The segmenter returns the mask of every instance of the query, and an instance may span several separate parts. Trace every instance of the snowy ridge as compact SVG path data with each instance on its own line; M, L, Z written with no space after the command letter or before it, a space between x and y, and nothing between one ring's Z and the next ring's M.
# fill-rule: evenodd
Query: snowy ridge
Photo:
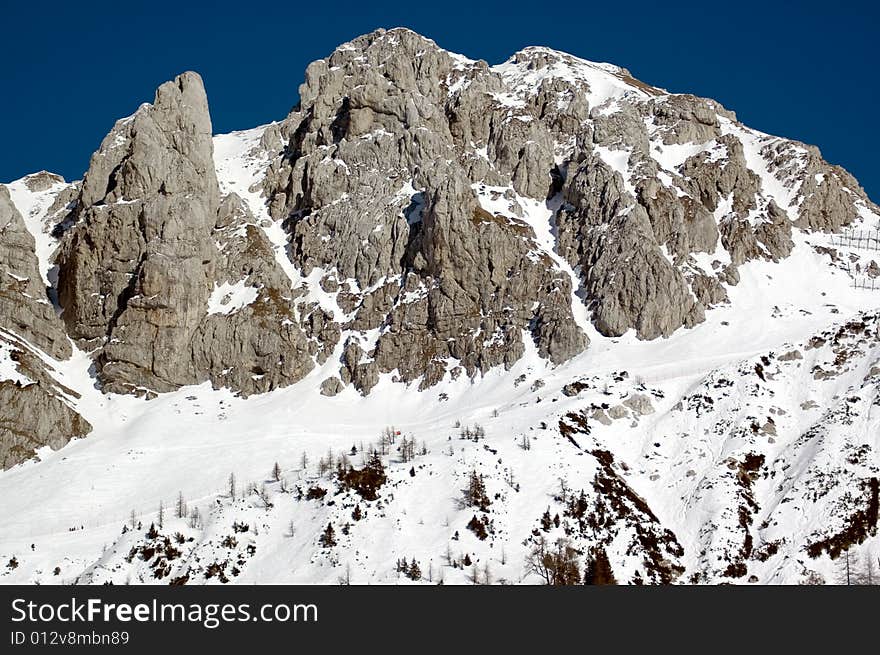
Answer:
M591 62L549 48L533 46L520 50L503 63L493 66L491 70L498 73L513 90L513 97L520 100L533 93L546 79L560 79L576 87L585 87L586 97L591 107L601 107L617 99L628 98L646 99L652 96L662 95L666 92L635 81L626 70L612 64Z

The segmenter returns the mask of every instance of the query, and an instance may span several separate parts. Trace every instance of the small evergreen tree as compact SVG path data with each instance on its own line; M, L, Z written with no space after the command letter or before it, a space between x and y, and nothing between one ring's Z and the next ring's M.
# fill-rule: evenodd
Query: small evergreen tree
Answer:
M335 532L332 526L329 522L328 524L321 536L320 535L319 541L320 545L326 548L330 548L338 544L335 539Z
M603 547L598 547L594 552L592 558L588 559L584 575L584 584L591 585L616 585L617 583L607 554Z
M482 475L473 470L469 476L468 487L462 491L462 504L466 507L478 507L481 511L488 512L490 501L486 493L486 490Z
M552 520L549 514L549 507L543 514L540 522L541 524L541 530L545 532L549 532L552 526Z

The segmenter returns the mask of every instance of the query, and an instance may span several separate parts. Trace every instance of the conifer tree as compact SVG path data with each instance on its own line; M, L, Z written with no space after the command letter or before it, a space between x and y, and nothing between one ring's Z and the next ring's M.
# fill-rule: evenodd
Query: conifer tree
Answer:
M319 542L323 547L328 548L337 545L335 538L335 532L332 526L329 522L324 531L320 537Z

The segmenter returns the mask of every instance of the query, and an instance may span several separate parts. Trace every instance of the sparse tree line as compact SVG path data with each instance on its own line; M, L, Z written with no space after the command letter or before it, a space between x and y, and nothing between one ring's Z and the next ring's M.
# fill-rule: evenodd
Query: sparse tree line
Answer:
M319 477L332 471L347 484L354 486L368 496L374 496L375 491L386 479L378 449L371 444L365 447L362 441L360 447L353 445L348 453L342 452L334 454L332 449L318 461L317 470ZM276 461L271 468L268 480L261 483L251 482L241 488L235 473L231 472L227 478L223 495L234 501L254 496L266 510L273 506L267 482L276 483L281 493L288 493L291 489L280 463ZM182 490L178 494L174 507L176 519L188 519L189 528L200 529L203 524L199 507L189 507ZM418 455L427 455L427 445L423 442L418 448L414 437L402 437L397 449L403 462L411 461ZM385 446L397 444L400 433L392 426L384 429L379 443ZM160 530L165 527L167 506L164 501L160 499L155 516L155 523ZM132 509L129 520L123 527L123 532L133 529L141 530L143 525L136 510ZM299 461L299 474L307 474L310 462L307 451L303 451ZM362 453L362 470L354 469L351 458ZM363 473L359 480L351 471Z
M378 500L381 487L389 480L383 457L397 453L402 464L428 452L425 442L418 446L414 437L403 435L391 425L382 431L377 446L361 442L346 452L329 450L314 466L319 477L329 474L338 483L340 491L354 491L365 502ZM525 576L535 575L546 584L557 586L580 584L617 584L606 551L600 545L585 553L576 549L568 539L563 538L551 543L543 534L533 534L523 567ZM495 530L489 515L492 505L483 475L473 468L458 500L459 507L475 510L466 526L479 540L486 540ZM273 508L272 488L284 493L303 490L297 485L294 490L289 486L282 465L277 461L271 466L267 480L260 483L251 482L242 486L234 472L227 477L224 495L234 502L251 498L267 509ZM189 502L181 490L172 506L160 500L151 529L153 533L164 528L170 511L176 519L187 521L190 529L201 529L203 522L199 507ZM446 566L464 571L472 584L504 583L504 579L496 579L488 559L478 563L468 552L454 557L448 544L445 559ZM395 571L411 580L444 583L444 567L421 563L414 557L398 559ZM875 557L856 564L848 554L850 584L876 584L879 563ZM318 536L318 545L327 550L339 545L340 533L347 534L352 524L336 525L330 520ZM460 438L477 441L486 435L484 427L477 425L460 427ZM545 533L560 526L560 515L551 516L549 508L540 519L541 528ZM305 499L321 499L328 491L314 484L305 494ZM143 529L143 523L132 509L129 521L122 530ZM311 462L308 454L303 452L298 463L300 476L307 475ZM512 469L504 469L504 482L516 491L519 486ZM356 522L363 519L365 512L359 503L351 510L351 519ZM577 500L562 483L560 495L563 501ZM351 565L347 564L344 576L339 579L340 584L351 584ZM235 535L228 535L223 545L233 548L237 541ZM507 555L502 544L500 551L500 564L507 566ZM521 446L527 451L531 446L530 439L523 434ZM298 533L292 520L289 525L288 536L293 537ZM457 542L460 533L456 532L452 539Z
M458 424L459 430L459 438L463 440L468 440L477 441L486 436L485 428L479 424L475 424L472 427Z
M559 538L552 544L541 534L535 540L526 560L526 571L540 577L546 585L557 586L565 586L582 584L589 585L613 585L617 584L609 558L603 547L595 546L586 556L582 574L580 568L580 553L567 538Z
M880 557L877 553L866 549L858 555L848 549L842 552L837 561L835 581L838 585L857 586L871 586L880 585Z

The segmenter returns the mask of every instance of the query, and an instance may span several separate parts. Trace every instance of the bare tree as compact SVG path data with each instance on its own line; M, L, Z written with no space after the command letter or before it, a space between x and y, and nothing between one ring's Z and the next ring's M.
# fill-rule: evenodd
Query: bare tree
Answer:
M276 460L272 469L271 476L274 481L279 482L281 481L281 477L282 471L280 465Z
M190 513L190 519L189 524L192 529L196 529L200 528L202 523L201 518L200 512L198 508L194 507Z
M302 471L306 471L308 467L309 459L307 453L303 450L300 460L300 467Z
M271 508L273 505L270 500L268 492L264 483L258 490L254 485L254 490L257 496L263 504L266 509Z
M230 473L228 480L228 490L230 498L234 501L236 498L236 478L234 473Z
M516 488L516 484L515 475L512 467L505 470L505 481L508 485L508 486L512 488Z
M872 586L880 584L880 579L877 572L877 561L870 551L862 552L861 560L857 560L854 554L850 561L851 584L866 586Z
M186 518L187 514L187 509L185 500L181 490L178 495L176 511L177 518L181 519Z
M394 444L395 440L396 432L393 427L386 427L381 434L379 442L381 454L386 455L390 446Z
M474 586L480 584L480 575L479 577L480 571L475 561L472 566L471 572L469 578L469 579Z
M164 527L164 505L161 499L159 503L158 516L158 524L160 529Z
M351 585L351 570L350 563L346 563L345 575L338 577L338 583L343 586L347 586Z
M863 562L860 574L860 584L873 586L878 584L877 571L875 567L875 560L872 554L869 552L863 556Z
M563 504L567 503L568 496L570 492L569 488L565 479L563 478L559 478L559 482L560 488L559 497Z
M398 449L401 455L401 461L405 463L414 459L415 453L415 443L414 439L408 439L404 436Z
M526 572L538 575L547 585L559 586L579 584L581 580L577 558L577 552L567 539L562 538L556 541L555 545L551 546L543 535L537 537L534 545L526 558Z
M855 583L855 561L852 560L849 550L844 550L836 565L836 580L838 584L849 586Z

